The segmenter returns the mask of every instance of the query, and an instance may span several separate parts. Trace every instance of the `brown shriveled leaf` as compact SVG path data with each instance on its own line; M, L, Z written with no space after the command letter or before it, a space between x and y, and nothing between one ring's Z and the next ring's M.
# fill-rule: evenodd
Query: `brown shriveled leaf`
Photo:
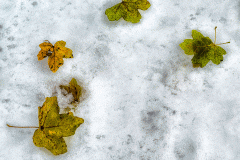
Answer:
M50 69L52 72L56 72L60 66L64 65L62 64L64 63L63 58L73 58L72 51L71 49L65 47L66 43L65 41L57 41L54 46L49 42L48 41L39 45L41 49L41 50L38 55L38 60L41 60L48 56L49 56L48 60L48 64Z
M73 79L69 82L69 86L67 86L61 85L60 87L61 89L65 89L68 93L72 93L73 97L74 97L74 101L71 103L75 102L79 102L79 99L82 94L82 87L78 85L76 80L75 78L71 78Z
M64 107L64 112L67 113L71 111L71 109L68 105L65 109Z
M59 107L57 101L57 97L47 97L42 107L39 107L39 129L36 130L33 136L33 142L36 146L45 148L52 152L55 156L56 155L62 154L67 152L67 146L63 138L64 137L66 137L74 135L76 130L80 125L81 124L85 121L81 118L73 116L73 115L72 111L66 114L59 114Z

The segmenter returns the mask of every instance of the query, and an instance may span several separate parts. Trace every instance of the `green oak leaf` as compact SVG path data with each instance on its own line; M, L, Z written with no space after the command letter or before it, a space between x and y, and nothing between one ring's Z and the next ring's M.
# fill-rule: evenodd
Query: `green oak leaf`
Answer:
M211 60L213 63L218 65L222 60L223 62L223 55L227 54L226 53L226 51L218 45L229 43L231 42L228 42L219 44L215 44L216 40L216 28L218 27L215 27L215 40L213 44L212 40L208 37L205 37L199 32L195 30L192 30L192 35L193 39L185 39L179 46L184 50L185 54L190 55L194 55L194 57L192 59L193 67L201 67L201 68L207 65L207 63Z
M73 97L74 97L74 101L71 103L76 102L78 102L80 97L82 94L82 87L78 85L76 80L75 78L71 78L73 79L69 82L69 86L60 85L61 90L62 89L65 89L68 93L72 93Z
M138 9L145 10L146 10L151 6L149 2L146 0L123 0L122 2L110 8L106 9L105 13L110 21L118 21L122 16L124 20L134 23L138 23L139 22L141 18L141 14L139 13Z
M44 147L50 151L55 155L57 155L62 154L67 152L67 146L63 138L64 137L66 137L74 135L76 130L80 125L81 124L85 121L81 118L75 116L74 117L72 112L70 112L66 114L59 114L59 107L57 101L57 97L47 97L45 102L44 102L43 106L38 108L39 113L39 129L36 130L33 136L33 142L36 146L40 147Z

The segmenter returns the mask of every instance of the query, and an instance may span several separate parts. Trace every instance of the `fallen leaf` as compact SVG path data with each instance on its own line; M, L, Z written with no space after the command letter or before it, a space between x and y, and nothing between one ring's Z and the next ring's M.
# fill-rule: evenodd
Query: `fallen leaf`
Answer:
M65 47L66 43L65 41L59 41L55 43L54 48L54 52L57 52L62 54L63 58L73 58L72 51L71 49Z
M48 64L50 69L52 72L56 72L60 66L62 66L64 62L63 59L64 58L73 58L72 51L71 49L65 47L66 43L65 41L57 41L54 46L48 41L39 45L39 46L41 49L38 55L37 54L38 60L41 60L48 56L49 56L48 60Z
M36 130L33 136L33 143L38 147L44 147L50 151L55 155L57 155L62 154L67 152L67 146L63 138L64 137L66 137L74 135L76 130L80 125L81 124L85 121L81 118L75 116L74 117L72 112L70 112L66 114L59 114L59 107L57 101L57 97L47 97L45 102L44 102L43 106L38 108L39 124L39 129Z
M45 42L40 44L39 46L41 49L39 52L38 56L37 54L38 60L41 60L48 56L49 52L51 52L49 53L53 52L53 45L48 41Z
M71 78L73 79L69 82L69 86L60 85L61 90L62 89L65 89L68 93L72 93L74 100L74 102L78 102L80 97L82 94L82 87L78 85L76 80L75 78Z
M192 30L192 35L193 39L185 39L183 43L180 44L180 46L185 52L185 54L190 55L194 55L194 57L192 59L193 67L201 67L201 68L207 65L207 64L210 60L215 64L219 65L222 60L223 62L223 55L227 54L226 53L226 51L218 45L229 43L231 42L222 43L218 44L214 43L216 42L216 28L218 27L215 27L215 40L213 44L212 40L209 37L205 37L199 32L195 30Z
M138 23L139 22L141 18L141 14L139 13L138 9L145 10L146 10L151 6L149 2L146 0L123 0L122 2L110 8L106 9L105 13L110 21L118 21L122 16L124 20L134 23Z

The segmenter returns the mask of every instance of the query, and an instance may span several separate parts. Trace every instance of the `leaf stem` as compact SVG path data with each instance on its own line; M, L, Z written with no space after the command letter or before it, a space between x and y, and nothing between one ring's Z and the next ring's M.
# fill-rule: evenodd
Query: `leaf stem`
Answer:
M226 42L224 43L216 44L214 45L218 45L227 44L231 42Z
M216 30L217 26L215 26L215 36L214 45L216 42Z
M40 127L32 126L21 127L19 126L12 126L7 124L8 127L19 128L38 128Z
M45 40L45 42L50 43L48 40Z

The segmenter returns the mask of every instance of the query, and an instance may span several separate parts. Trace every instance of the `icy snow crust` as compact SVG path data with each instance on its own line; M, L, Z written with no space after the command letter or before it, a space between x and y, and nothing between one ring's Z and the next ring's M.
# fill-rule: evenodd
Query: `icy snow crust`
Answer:
M149 0L151 7L145 11L140 11L142 16L140 23L134 24L122 20L110 22L104 13L106 9L122 1L115 1L104 0L76 0L66 1L40 0L34 1L6 0L0 2L0 145L0 160L40 160L44 159L81 160L172 160L240 160L240 59L239 54L240 36L239 32L240 4L237 0L226 1L222 0L197 1L181 0ZM75 135L65 139L68 146L68 153L54 157L48 150L34 146L32 139L35 129L24 129L8 128L5 124L24 126L38 126L38 106L42 105L46 97L57 96L62 113L70 101L71 95L64 96L58 85L67 85L72 78L75 78L85 91L82 99L75 111L74 115L82 118L86 121L77 130ZM195 29L214 40L214 29L217 25L217 43L230 41L230 44L222 46L227 52L221 65L216 65L211 62L204 68L193 68L191 62L192 56L185 55L179 45L185 38L191 38L191 31ZM64 59L64 64L56 73L52 73L47 64L47 58L41 61L37 61L37 55L40 50L39 45L45 40L49 40L53 45L56 41L63 40L67 42L66 47L73 49L73 59Z

